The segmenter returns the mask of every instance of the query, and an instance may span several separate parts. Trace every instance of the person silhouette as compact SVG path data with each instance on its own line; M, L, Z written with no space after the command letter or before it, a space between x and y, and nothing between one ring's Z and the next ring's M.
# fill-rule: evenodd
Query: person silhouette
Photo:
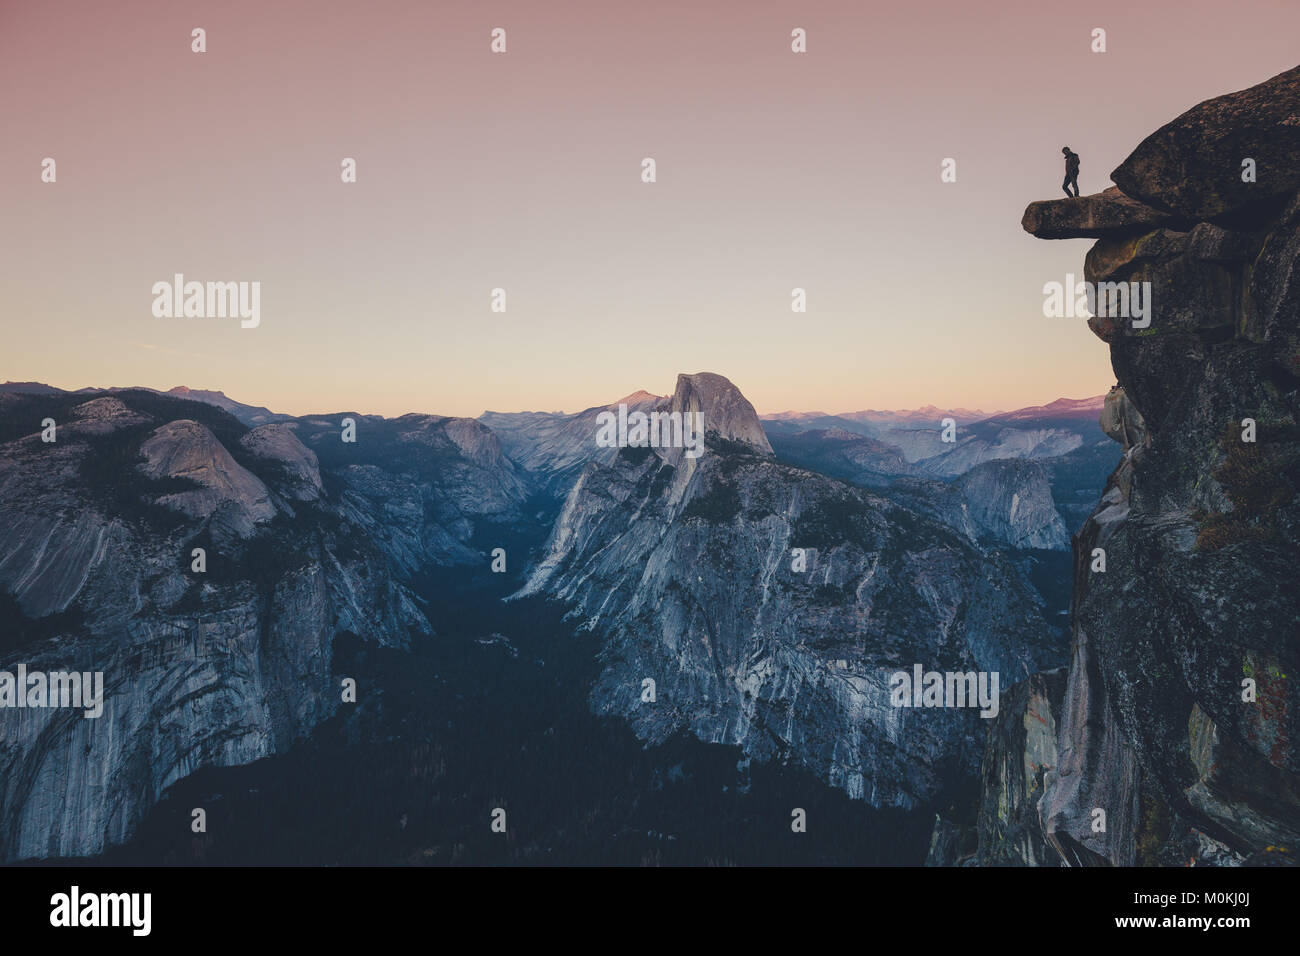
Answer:
M1063 188L1067 196L1075 197L1079 196L1078 176L1080 163L1080 156L1065 145L1061 150L1065 157L1066 174L1063 183ZM1069 189L1073 185L1073 194Z

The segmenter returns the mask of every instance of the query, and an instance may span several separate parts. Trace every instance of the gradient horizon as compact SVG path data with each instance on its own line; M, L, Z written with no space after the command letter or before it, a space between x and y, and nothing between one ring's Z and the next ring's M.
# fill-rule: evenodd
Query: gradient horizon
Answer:
M1296 65L1300 6L1289 0L1056 3L1010 0L979 9L958 1L875 8L852 2L663 4L386 3L52 4L0 0L0 212L0 299L5 311L0 377L63 386L190 386L290 414L347 410L378 414L584 409L638 390L670 393L678 372L714 371L731 379L762 414L935 406L1005 410L1104 393L1114 380L1106 348L1081 321L1042 317L1042 285L1081 272L1089 240L1043 242L1023 234L1018 221L1028 201L1061 196L1062 144L1081 154L1083 194L1105 189L1111 172L1146 135L1202 100L1253 85ZM261 281L262 321L256 330L225 319L154 319L150 286L179 272L193 279ZM489 292L500 285L510 296L506 314L489 312ZM489 53L489 30L507 28L509 53ZM339 183L342 157L358 159L359 183ZM658 160L658 183L640 183L641 157ZM790 53L790 29L807 29L808 54ZM1091 28L1107 29L1109 52L1089 52ZM792 287L807 289L808 314L790 313ZM206 28L208 52L190 53L190 29ZM39 181L44 156L57 159L58 183ZM943 158L957 158L958 182L939 182Z

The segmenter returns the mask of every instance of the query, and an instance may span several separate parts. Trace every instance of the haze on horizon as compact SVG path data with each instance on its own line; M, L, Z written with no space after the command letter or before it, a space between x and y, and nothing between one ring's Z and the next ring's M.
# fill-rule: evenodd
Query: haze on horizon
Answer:
M983 417L994 417L1001 414L1063 403L1097 402L1099 407L1104 394L1075 398L1064 396L1015 408L980 408L958 404L939 407L931 405L908 408L847 408L830 411L815 408L771 410L755 409L757 415L764 419L792 416L844 416L867 412L885 415L893 413L914 413L923 411L976 413ZM323 415L344 412L359 412L363 414L383 414L345 407L315 408L300 412L291 412L251 399L229 394L220 389L201 389L181 384L167 387L136 383L101 386L62 386L47 382L4 380L0 386L49 386L75 392L89 388L109 391L142 388L168 393L180 390L217 392L240 404L255 407L267 407L271 412L298 416ZM540 413L575 414L595 408L616 405L622 402L631 404L646 398L666 398L671 396L671 390L666 394L656 394L643 388L613 399L597 399L573 408L485 408L481 413ZM412 408L388 417L409 413L432 414L445 414L432 409Z
M667 4L615 9L593 2L385 5L292 2L189 8L148 0L126 17L98 3L0 5L0 210L0 291L7 312L0 378L59 386L191 386L290 414L346 410L386 415L587 408L638 390L671 393L677 373L710 370L729 377L761 412L964 407L1003 411L1103 393L1114 382L1105 348L1080 321L1042 317L1042 284L1080 274L1088 241L1036 242L1018 227L1027 202L1060 196L1062 144L1081 154L1083 194L1106 188L1110 173L1148 133L1201 100L1251 85L1294 66L1300 7L1288 0L1119 2L1072 5L1012 0L991 11L948 0L877 10L850 2ZM262 324L242 330L237 320L154 318L150 287L178 272L198 281L260 281ZM507 28L508 53L489 53L489 30ZM358 183L340 183L341 158L357 158ZM1107 29L1108 53L1089 52L1091 28ZM808 313L790 312L791 288L807 289ZM790 53L792 28L807 30L808 53ZM958 160L958 182L939 182L944 157ZM644 156L658 161L658 182L639 181ZM39 181L44 156L57 159L57 183ZM190 30L207 30L207 53L190 52ZM508 312L488 310L495 287L507 289Z

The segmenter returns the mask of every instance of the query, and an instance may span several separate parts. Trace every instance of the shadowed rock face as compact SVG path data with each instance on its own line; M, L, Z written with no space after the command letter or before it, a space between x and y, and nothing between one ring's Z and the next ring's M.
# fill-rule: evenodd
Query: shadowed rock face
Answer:
M646 449L625 449L609 464L590 462L569 494L541 561L522 593L547 593L572 604L574 615L603 636L602 669L589 697L594 711L625 717L641 737L658 742L684 729L707 741L737 744L758 758L795 760L853 796L880 806L911 807L936 797L949 774L976 772L986 721L973 709L899 709L890 703L889 677L920 662L927 670L998 671L1004 686L1064 656L1041 614L1041 601L1011 563L944 526L871 492L778 462L768 451L749 403L721 376L682 376L671 407L689 409L697 400L705 413L710 445L699 459L678 459ZM641 699L646 677L657 685L654 703ZM792 549L805 549L807 566L797 570Z
M1048 783L1039 808L1046 838L1070 863L1167 861L1189 841L1216 845L1215 859L1239 859L1284 846L1295 859L1300 849L1300 594L1294 583L1300 552L1300 197L1300 73L1298 68L1246 91L1208 100L1147 138L1113 176L1124 194L1181 217L1176 228L1140 210L1097 242L1086 258L1087 279L1152 283L1151 326L1139 330L1121 318L1094 317L1089 326L1107 344L1121 389L1109 395L1100 424L1125 450L1096 511L1075 539L1074 653L1062 711L1058 770ZM1259 183L1240 182L1243 157L1258 161ZM1107 812L1106 832L1092 832L1096 808ZM1243 419L1256 422L1256 442L1243 442ZM1243 701L1243 680L1252 680L1258 699ZM1035 222L1068 218L1059 211L1036 214ZM1079 221L1069 236L1097 235ZM1105 571L1093 568L1103 550Z
M360 532L381 545L385 553L408 575L426 564L466 563L478 560L481 556L468 542L482 523L498 524L517 520L530 487L527 480L504 455L499 441L487 426L475 420L413 413L392 420L352 413L297 420L297 437L318 456L323 471L338 482L338 503ZM339 441L343 418L353 418L358 433L355 444Z

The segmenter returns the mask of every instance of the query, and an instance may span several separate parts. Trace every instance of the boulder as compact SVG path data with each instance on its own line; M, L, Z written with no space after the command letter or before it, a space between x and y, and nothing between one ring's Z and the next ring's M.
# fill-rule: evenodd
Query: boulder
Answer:
M1250 88L1204 101L1149 135L1110 176L1123 192L1146 204L1192 220L1217 220L1249 212L1300 189L1300 66ZM1255 160L1255 182L1243 182L1243 161Z

